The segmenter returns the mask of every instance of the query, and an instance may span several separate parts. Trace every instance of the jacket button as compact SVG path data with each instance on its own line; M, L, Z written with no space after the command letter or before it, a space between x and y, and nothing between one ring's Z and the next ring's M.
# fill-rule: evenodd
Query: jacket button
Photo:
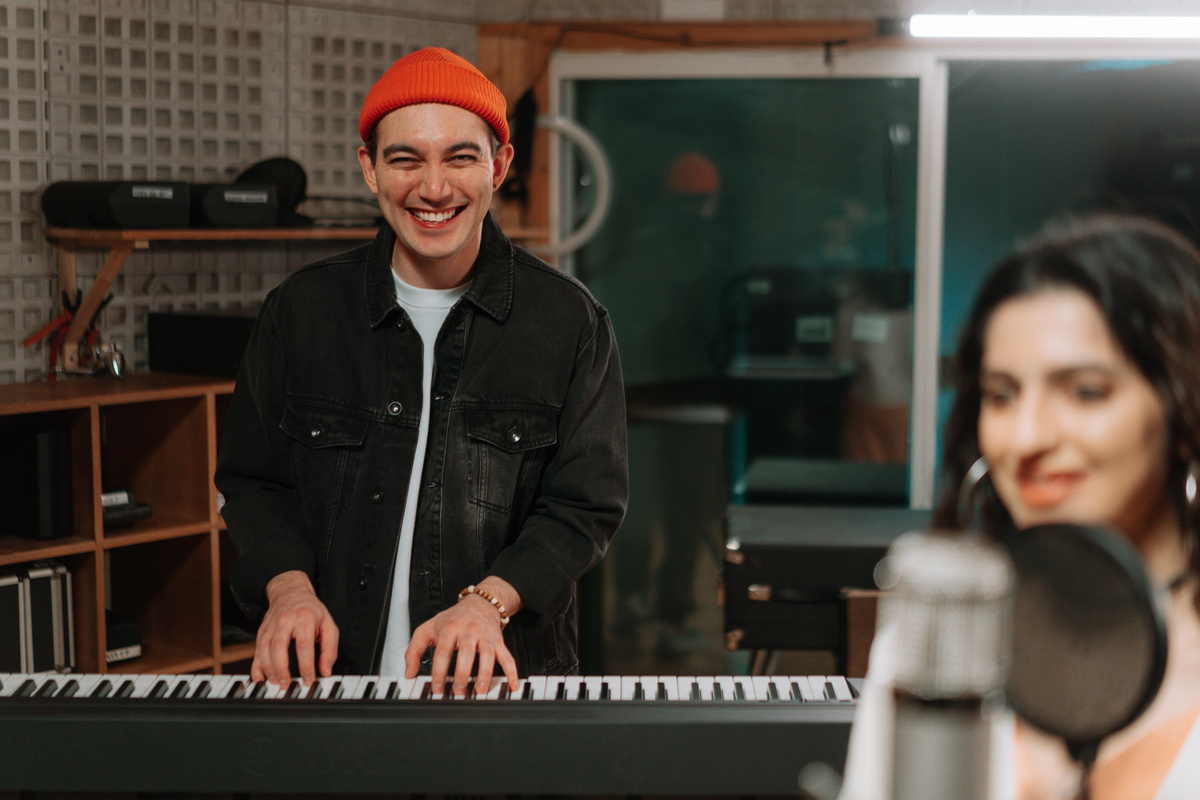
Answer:
M365 590L368 585L368 580L364 577L360 577L359 586L361 590Z
M515 443L519 442L521 438L521 433L516 427L512 427L507 433L508 438L510 442Z
M373 503L378 504L382 502L383 498L383 492L380 490L376 490L371 494L371 499Z
M323 435L324 431L322 424L318 423L311 428L311 436L315 439L319 438Z
M387 409L389 414L394 416L400 414L403 408L402 404L398 402L393 401L388 405Z

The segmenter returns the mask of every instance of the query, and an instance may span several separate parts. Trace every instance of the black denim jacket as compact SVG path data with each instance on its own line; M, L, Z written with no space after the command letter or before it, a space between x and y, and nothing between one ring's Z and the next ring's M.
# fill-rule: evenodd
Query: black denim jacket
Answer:
M489 215L470 289L450 312L437 338L430 424L411 563L410 608L413 628L455 602L460 590L490 574L512 583L525 604L504 634L522 674L557 674L577 671L575 581L600 560L624 514L628 487L624 393L616 345L607 312L579 282L510 244ZM364 675L376 670L422 402L420 337L396 302L390 262L395 236L385 225L372 244L300 269L267 296L245 353L226 420L215 481L224 498L223 516L239 554L229 573L234 597L253 618L266 612L265 584L275 575L294 568L308 573L341 630L336 671Z

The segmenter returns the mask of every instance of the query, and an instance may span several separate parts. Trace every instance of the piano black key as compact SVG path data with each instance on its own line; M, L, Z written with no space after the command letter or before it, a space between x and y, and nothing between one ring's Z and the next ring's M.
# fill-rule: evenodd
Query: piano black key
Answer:
M118 698L127 698L132 694L135 688L135 684L133 680L127 679L121 683L112 696Z
M74 679L69 679L62 687L56 696L65 698L72 697L77 693L80 687L78 681Z
M432 699L432 686L431 682L424 684L420 694L419 699L423 700Z
M369 700L376 698L377 685L375 681L368 681L362 694L362 699Z
M321 685L319 680L314 680L304 695L304 699L311 700L319 697Z
M384 699L389 700L397 699L399 687L397 681L390 681L384 694Z
M57 683L52 679L46 679L43 683L32 696L41 698L52 696L58 688Z
M35 681L27 678L24 682L20 684L13 694L14 697L27 697L32 695L35 690L37 685Z
M226 695L226 699L240 699L244 697L246 693L246 683L240 680L237 680L232 683L229 690Z
M777 687L774 683L770 683L768 690L768 696L769 700L774 701L778 701L781 699Z
M565 683L559 683L556 690L555 696L554 700L562 700L566 699L566 687Z
M719 683L714 683L713 688L713 700L724 700L724 693L722 688Z
M745 700L746 698L744 688L741 683L735 683L735 699L740 700Z
M169 697L172 699L177 699L186 697L188 686L187 681L180 680L171 691Z
M302 680L297 679L290 682L284 693L284 699L295 699L299 694L303 687ZM314 682L313 686L318 685Z
M609 685L607 681L601 682L601 686L599 698L601 700L607 700L611 699Z
M211 681L207 680L200 681L192 695L192 699L202 699L207 697L211 691Z
M698 683L693 682L690 694L690 699L694 701L700 701L702 698L700 687Z
M828 701L833 701L837 699L836 694L832 685L828 680L823 682L823 689L824 699Z
M103 679L97 683L95 688L89 697L94 698L105 698L112 692L112 683L107 679Z
M164 680L157 680L147 694L147 697L156 699L162 697L166 694L168 686L167 682Z
M660 680L657 685L657 689L656 700L667 700L668 698L666 685Z
M341 681L335 681L332 685L329 693L326 699L334 700L342 698L343 693L343 685Z
M245 695L249 699L258 699L265 693L267 685L266 681L255 681L250 691Z

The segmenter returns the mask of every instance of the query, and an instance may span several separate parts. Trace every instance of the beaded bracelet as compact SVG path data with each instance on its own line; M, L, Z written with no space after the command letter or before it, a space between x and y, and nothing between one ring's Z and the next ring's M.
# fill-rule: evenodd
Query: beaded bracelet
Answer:
M488 592L472 584L461 591L458 596L458 601L462 601L468 594L474 594L479 596L486 600L496 608L500 615L500 621L502 630L506 627L509 622L510 618L505 607L498 599Z

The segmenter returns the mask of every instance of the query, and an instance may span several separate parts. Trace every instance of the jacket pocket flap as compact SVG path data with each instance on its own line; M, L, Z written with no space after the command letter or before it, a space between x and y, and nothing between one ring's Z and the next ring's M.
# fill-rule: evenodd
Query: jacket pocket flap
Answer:
M313 448L359 446L363 443L369 422L364 418L353 416L331 409L311 406L292 402L287 402L279 429L300 443Z
M480 409L467 412L466 421L469 438L487 443L507 452L521 452L551 445L556 442L556 428L557 418L554 414L525 410L501 409Z

